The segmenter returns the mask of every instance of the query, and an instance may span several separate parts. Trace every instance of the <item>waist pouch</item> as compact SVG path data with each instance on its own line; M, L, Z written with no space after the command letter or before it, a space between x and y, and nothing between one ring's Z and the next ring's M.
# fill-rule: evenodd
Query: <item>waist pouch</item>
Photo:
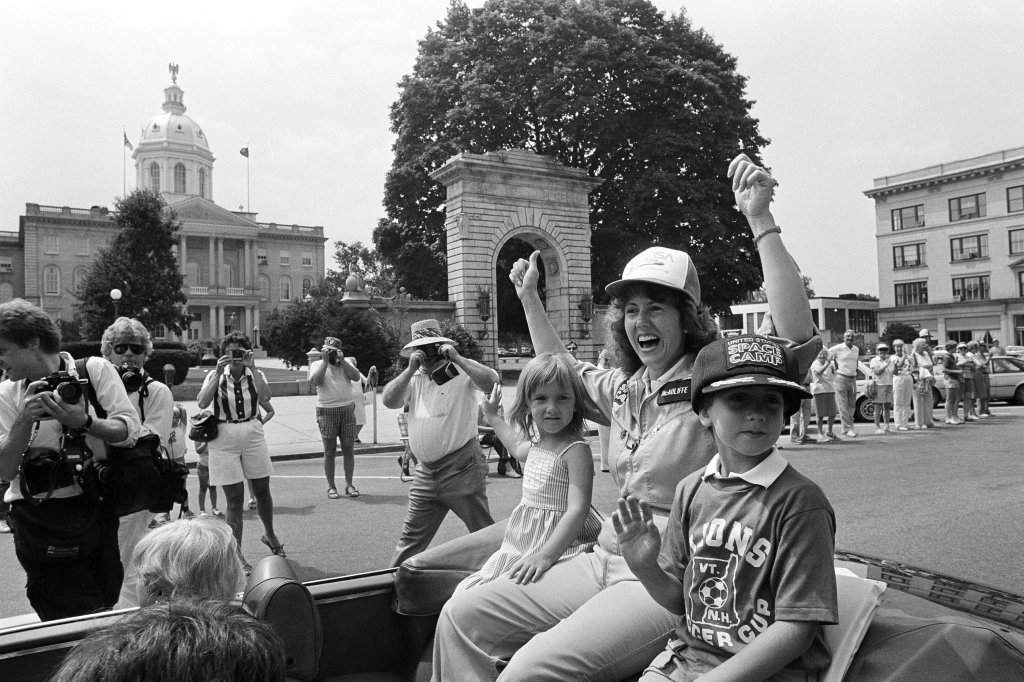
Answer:
M59 488L71 486L75 483L73 467L60 452L52 450L40 450L30 454L24 454L19 470L19 483L22 496L28 502L37 503L41 500L34 499L36 495L47 495L44 499L48 500L53 491Z

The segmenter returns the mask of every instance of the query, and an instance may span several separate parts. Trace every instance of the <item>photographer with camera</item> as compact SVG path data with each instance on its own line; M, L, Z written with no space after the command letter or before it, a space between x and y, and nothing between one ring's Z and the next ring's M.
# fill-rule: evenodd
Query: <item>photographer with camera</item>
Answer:
M101 343L101 354L116 368L129 399L141 422L140 437L149 434L156 435L164 448L168 448L173 416L174 399L170 388L147 373L144 366L153 348L151 337L147 329L139 320L121 316L103 332ZM138 575L131 562L135 546L153 524L170 521L167 513L159 514L155 518L148 508L119 518L118 539L121 560L125 573L117 608L126 608L137 605L136 594Z
M328 485L327 496L331 499L340 499L335 483L335 460L339 440L342 448L344 477L346 481L345 496L358 497L360 493L353 484L354 460L354 443L357 431L356 424L353 383L362 379L358 369L343 356L340 339L328 335L321 346L321 360L315 361L310 365L308 377L311 385L315 386L317 392L316 417L324 448L324 472Z
M209 484L222 487L227 501L226 519L233 530L236 541L241 552L245 490L244 481L250 481L257 504L257 511L266 532L260 539L275 555L285 557L284 547L275 534L273 526L273 500L270 489L270 479L273 469L260 414L260 405L270 402L270 390L263 373L256 369L249 339L241 332L230 332L223 340L216 368L207 374L197 399L199 409L205 409L211 405L218 424L218 436L208 442L209 460ZM252 567L242 558L248 575Z
M115 368L101 357L90 357L86 366L98 399L108 408L106 419L92 415L72 357L60 349L60 333L56 323L43 309L17 298L0 305L0 369L6 370L10 380L0 384L0 478L12 481L4 499L12 504L9 520L13 530L17 558L27 574L27 597L42 621L107 610L117 602L123 574L117 543L118 518L101 512L99 503L83 493L80 474L92 466L90 459L106 460L106 444L131 447L140 433L140 423Z
M384 387L382 403L391 410L408 405L408 433L410 447L419 460L409 492L409 506L401 535L390 565L398 566L407 558L426 549L450 508L472 532L493 524L485 489L487 463L478 441L477 415L481 392L489 392L500 379L496 371L459 354L454 341L441 335L439 321L428 319L411 324L411 341L401 350L401 356L410 358L408 367Z

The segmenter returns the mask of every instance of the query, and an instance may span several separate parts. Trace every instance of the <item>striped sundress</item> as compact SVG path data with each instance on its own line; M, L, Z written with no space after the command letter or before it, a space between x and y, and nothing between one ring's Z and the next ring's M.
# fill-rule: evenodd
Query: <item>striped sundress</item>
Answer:
M501 547L491 556L480 570L464 579L456 589L456 593L475 585L489 582L507 573L513 564L522 557L539 550L550 537L567 509L569 482L569 471L562 458L568 449L578 443L586 445L585 441L574 441L557 454L533 444L524 468L522 499L510 516ZM602 518L592 506L578 534L558 559L560 561L573 557L592 548L601 529Z

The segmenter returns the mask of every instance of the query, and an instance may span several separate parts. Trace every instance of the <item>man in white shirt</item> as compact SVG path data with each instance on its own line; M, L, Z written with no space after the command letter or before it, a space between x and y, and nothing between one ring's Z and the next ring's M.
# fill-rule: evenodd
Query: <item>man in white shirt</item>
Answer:
M426 549L449 510L453 510L472 532L493 524L485 489L487 464L477 439L477 414L480 392L488 392L500 378L496 371L459 354L452 339L441 336L439 323L435 320L423 320L412 324L412 340L400 353L409 359L408 367L384 387L382 398L384 405L390 409L407 406L409 444L419 461L409 493L409 505L403 529L391 562L391 566L398 566L406 559Z
M855 332L849 329L844 332L843 342L834 346L829 349L829 359L835 363L835 389L837 405L839 410L844 435L851 438L857 435L854 429L854 413L856 405L856 380L860 350L854 343Z

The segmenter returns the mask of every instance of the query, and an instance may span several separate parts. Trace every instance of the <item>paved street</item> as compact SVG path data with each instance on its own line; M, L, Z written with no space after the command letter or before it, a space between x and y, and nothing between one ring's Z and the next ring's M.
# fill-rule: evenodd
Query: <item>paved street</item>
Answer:
M957 427L875 436L871 425L858 425L860 437L834 444L792 446L785 435L779 442L791 463L823 486L838 514L837 548L908 562L1018 592L1024 591L1024 572L1017 529L1024 526L1024 474L1020 436L1024 419L1023 407L996 405L996 418ZM396 452L367 446L357 455L356 482L363 494L357 499L328 500L319 459L277 460L272 486L275 499L277 531L301 579L310 580L386 566L404 517L407 483L399 482ZM279 416L267 426L273 452L317 450L309 397L274 399ZM11 536L0 536L0 570L6 579L0 585L0 619L30 611L24 595L24 575L14 555ZM498 478L492 461L488 492L494 518L506 517L520 498L519 479ZM247 511L243 551L253 563L268 553L259 540L262 531L255 512ZM610 510L617 493L609 475L598 473L594 502L604 513ZM379 441L397 445L397 426L385 426L384 415L394 424L393 413L382 411ZM449 515L436 541L453 538L465 532L464 525ZM289 431L299 445L282 443ZM195 496L198 483L190 476L190 489ZM363 440L373 440L369 425L363 434Z

